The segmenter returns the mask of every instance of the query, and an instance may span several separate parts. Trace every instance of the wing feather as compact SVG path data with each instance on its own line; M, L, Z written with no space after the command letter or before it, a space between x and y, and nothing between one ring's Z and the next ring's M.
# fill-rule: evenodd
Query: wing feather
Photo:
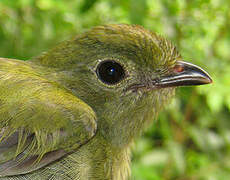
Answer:
M33 171L46 165L58 159L76 149L90 140L94 135L96 131L96 117L94 112L89 106L66 89L58 84L42 77L41 72L36 72L28 63L19 61L4 59L0 59L0 177L12 175L23 174Z

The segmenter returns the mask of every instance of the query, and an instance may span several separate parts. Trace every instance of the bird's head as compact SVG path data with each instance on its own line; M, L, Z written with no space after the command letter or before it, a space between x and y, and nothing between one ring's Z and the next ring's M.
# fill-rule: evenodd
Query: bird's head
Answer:
M35 60L39 62L44 66L56 69L55 77L59 83L69 89L78 97L91 106L96 113L98 120L98 129L102 136L113 145L122 147L130 143L135 136L140 133L144 126L154 119L159 111L173 96L175 87L180 86L208 84L212 81L208 74L200 68L192 64L184 62L181 56L171 42L160 36L139 26L131 25L108 25L96 27L89 31L80 35L73 39L65 42Z

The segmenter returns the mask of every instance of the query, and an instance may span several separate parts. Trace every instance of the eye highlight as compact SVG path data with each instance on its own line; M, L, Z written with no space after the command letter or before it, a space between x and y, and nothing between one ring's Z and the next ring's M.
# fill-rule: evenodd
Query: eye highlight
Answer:
M99 79L104 83L109 85L113 85L118 83L119 82L123 79L124 79L125 75L125 71L122 65L121 65L117 62L113 60L106 60L102 62L97 66L96 73Z

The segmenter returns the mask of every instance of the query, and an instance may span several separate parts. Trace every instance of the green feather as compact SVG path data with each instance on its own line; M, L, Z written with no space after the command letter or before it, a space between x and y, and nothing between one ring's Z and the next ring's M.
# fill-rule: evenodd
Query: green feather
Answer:
M25 62L11 59L0 59L0 130L0 179L13 180L29 179L38 180L59 179L66 180L70 179L81 180L91 179L106 180L112 179L125 180L130 176L130 148L134 139L154 120L163 106L169 102L174 93L174 88L162 88L151 90L147 88L152 80L171 73L177 61L182 59L175 47L167 40L162 37L139 26L121 24L123 25L109 25L96 27L91 30L63 43L41 55ZM105 60L113 60L120 64L125 70L125 78L119 82L113 85L106 84L98 78L96 71L99 64ZM131 90L130 86L143 84L147 87Z

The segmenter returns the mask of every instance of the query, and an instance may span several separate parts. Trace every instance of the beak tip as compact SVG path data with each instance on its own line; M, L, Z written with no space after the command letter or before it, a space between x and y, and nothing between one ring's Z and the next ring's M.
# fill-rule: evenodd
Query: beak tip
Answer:
M209 84L213 83L213 81L209 76L209 80L207 84Z
M212 78L211 77L208 73L204 71L203 77L204 76L203 84L212 84L213 82Z

